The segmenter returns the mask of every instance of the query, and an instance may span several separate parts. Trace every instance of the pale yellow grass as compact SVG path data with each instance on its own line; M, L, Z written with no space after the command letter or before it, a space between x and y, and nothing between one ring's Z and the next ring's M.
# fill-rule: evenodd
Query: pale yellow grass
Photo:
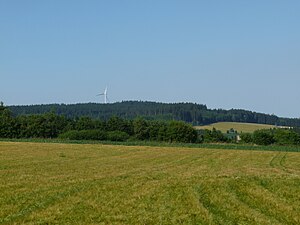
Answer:
M282 152L200 149L169 147L133 147L100 145L21 143L10 143L0 142L0 223L7 224L300 224L300 178L300 153Z
M207 129L211 130L214 128L223 132L224 133L225 133L230 129L232 128L240 133L242 132L245 133L252 133L256 130L265 129L275 128L277 126L264 124L245 123L227 122L217 122L219 123L214 123L209 125L203 126L195 126L196 129Z

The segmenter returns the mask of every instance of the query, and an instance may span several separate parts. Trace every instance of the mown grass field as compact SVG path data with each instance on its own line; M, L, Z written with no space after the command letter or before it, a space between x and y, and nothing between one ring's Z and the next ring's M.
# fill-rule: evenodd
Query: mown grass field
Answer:
M232 128L240 133L242 132L245 133L252 133L256 130L262 129L266 129L275 128L275 126L273 125L262 124L246 123L228 122L217 122L219 123L214 123L209 125L203 126L197 126L194 128L199 129L207 129L211 130L214 128L223 132L224 133L225 133L230 129Z
M0 142L0 224L300 224L300 152L289 152L207 149L202 148L166 147L116 146L96 144L23 143L11 142Z

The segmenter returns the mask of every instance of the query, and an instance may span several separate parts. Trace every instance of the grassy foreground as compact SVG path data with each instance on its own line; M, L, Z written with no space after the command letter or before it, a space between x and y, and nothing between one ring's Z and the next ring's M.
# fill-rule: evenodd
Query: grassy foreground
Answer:
M26 143L0 142L0 224L300 224L300 153L290 152L248 151L168 147L115 146L96 144Z
M247 133L252 133L256 130L265 129L275 128L275 126L273 125L262 124L248 123L227 122L217 122L219 123L214 123L209 125L203 126L197 126L194 128L199 129L207 129L211 130L214 128L223 132L224 133L225 133L230 129L232 128L240 133L240 132Z

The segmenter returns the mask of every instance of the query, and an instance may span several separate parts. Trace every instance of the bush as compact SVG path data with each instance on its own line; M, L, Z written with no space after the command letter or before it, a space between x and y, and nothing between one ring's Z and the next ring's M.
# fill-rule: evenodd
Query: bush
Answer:
M107 132L107 139L111 141L125 141L129 139L129 135L125 132L119 131L110 131L112 132Z
M149 126L148 121L145 120L145 119L138 117L133 122L133 127L135 138L138 140L148 140L149 138Z
M107 140L107 135L104 131L98 130L82 130L80 131L74 130L70 131L68 131L60 135L59 138L63 139L76 140Z
M276 142L276 144L285 145L296 145L300 143L300 135L294 131L290 130L280 129L276 129L274 132L274 138Z
M255 130L253 134L253 141L255 144L262 145L269 145L274 143L275 141L273 132L270 130Z
M203 142L209 143L214 142L214 143L219 142L226 142L230 141L220 130L216 130L214 127L212 130L204 129L206 130L201 130L201 132L199 132L200 138Z
M198 134L196 130L190 125L180 121L172 121L167 127L167 139L171 142L191 143L193 143L197 142Z
M249 133L241 133L240 136L242 142L245 143L253 143L253 139L251 134Z
M79 131L75 130L71 130L66 132L65 132L59 135L58 138L62 139L77 140L77 138L79 135L78 136Z

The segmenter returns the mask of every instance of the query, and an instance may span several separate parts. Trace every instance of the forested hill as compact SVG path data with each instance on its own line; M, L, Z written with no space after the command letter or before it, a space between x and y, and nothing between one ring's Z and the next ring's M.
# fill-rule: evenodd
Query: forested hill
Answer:
M9 107L15 116L20 115L37 114L41 114L52 111L60 115L64 115L69 118L74 118L82 116L88 116L94 118L105 120L114 115L123 118L132 119L138 116L141 116L147 119L176 120L182 120L197 125L203 125L218 122L239 122L256 123L277 125L286 126L300 127L300 119L282 118L272 115L254 112L238 109L225 110L221 109L208 109L206 105L190 103L161 103L137 101L125 101L116 103L108 104L91 103L69 104L70 105L62 104L30 105L28 106L11 106Z

